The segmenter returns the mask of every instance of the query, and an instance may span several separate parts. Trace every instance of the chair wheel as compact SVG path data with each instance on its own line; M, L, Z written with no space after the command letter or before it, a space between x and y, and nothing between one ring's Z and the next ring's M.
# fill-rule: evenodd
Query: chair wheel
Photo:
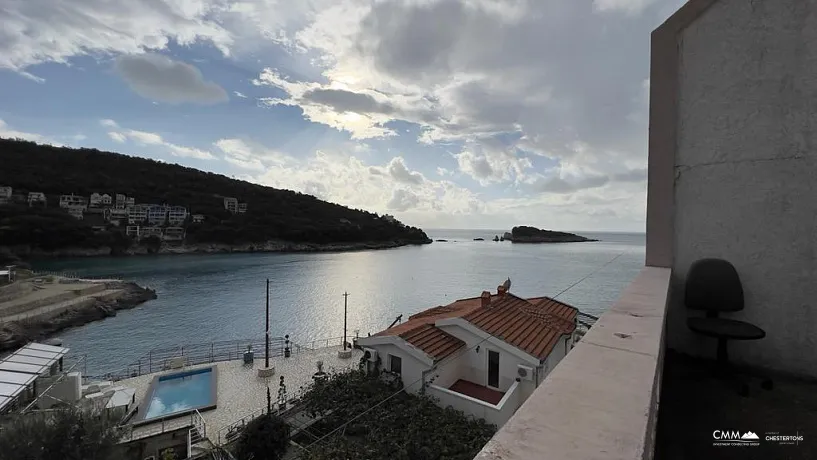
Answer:
M764 380L761 384L761 387L766 390L772 390L774 386L773 381L770 379L766 379L768 380Z
M738 392L740 396L744 397L748 397L749 395L749 386L744 383L740 385L739 392Z

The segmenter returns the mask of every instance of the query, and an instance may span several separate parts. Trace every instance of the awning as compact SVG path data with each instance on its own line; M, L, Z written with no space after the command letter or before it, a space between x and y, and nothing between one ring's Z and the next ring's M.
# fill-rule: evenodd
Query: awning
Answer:
M68 353L69 349L55 346L36 343L30 343L4 358L0 362L0 410L9 404L39 377L50 369L60 359Z

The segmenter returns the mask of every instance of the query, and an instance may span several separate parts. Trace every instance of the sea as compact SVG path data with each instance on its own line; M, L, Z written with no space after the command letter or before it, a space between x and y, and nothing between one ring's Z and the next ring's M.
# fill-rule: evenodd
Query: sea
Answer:
M271 336L289 335L298 344L343 335L345 299L348 335L365 335L387 328L401 313L404 320L414 313L462 298L477 297L484 290L495 291L497 286L510 277L512 293L523 297L552 296L592 315L599 315L611 306L644 265L645 234L574 232L599 242L551 244L517 244L491 241L502 230L425 230L435 243L390 249L331 253L272 253L146 256L64 259L34 263L34 269L69 272L78 276L119 277L156 290L158 298L106 319L60 332L57 336L75 354L85 355L88 375L117 372L155 348L238 339L264 338L266 286L269 279L270 325Z

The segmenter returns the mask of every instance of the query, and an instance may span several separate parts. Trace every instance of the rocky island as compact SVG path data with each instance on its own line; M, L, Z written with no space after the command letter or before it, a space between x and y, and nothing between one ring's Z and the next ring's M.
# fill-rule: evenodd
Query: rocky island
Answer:
M0 264L35 258L122 255L242 252L310 252L392 248L399 246L432 243L424 231L404 224L393 217L346 207L293 191L277 189L173 164L92 149L78 149L39 144L20 140L0 139L2 162L0 169Z
M590 242L598 240L588 238L578 235L570 233L546 230L528 226L518 226L513 228L511 232L504 235L504 239L512 241L514 243L558 243L581 242Z

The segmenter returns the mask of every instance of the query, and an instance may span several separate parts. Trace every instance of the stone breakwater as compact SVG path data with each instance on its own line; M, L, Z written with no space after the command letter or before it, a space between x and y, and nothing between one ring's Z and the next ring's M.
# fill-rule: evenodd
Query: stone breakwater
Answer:
M118 310L129 309L157 297L155 291L130 282L121 282L117 281L104 283L105 290L98 294L79 297L72 303L68 304L62 299L51 304L43 303L33 310L23 313L0 318L0 352L16 348L30 341L41 340L68 328L115 316Z

